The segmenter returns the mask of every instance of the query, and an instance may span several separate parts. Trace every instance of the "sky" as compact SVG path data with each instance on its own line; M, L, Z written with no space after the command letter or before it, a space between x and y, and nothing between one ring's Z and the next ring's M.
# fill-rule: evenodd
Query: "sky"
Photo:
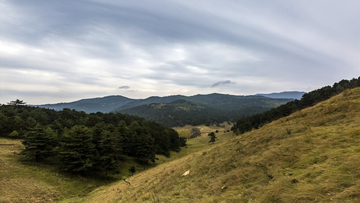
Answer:
M359 78L360 71L360 0L271 0L186 0L5 0L0 0L0 104L18 99L23 100L29 104L42 104L74 101L85 98L101 97L111 95L120 95L132 98L146 98L150 96L189 95L216 93L243 95L288 91L311 91L344 79Z

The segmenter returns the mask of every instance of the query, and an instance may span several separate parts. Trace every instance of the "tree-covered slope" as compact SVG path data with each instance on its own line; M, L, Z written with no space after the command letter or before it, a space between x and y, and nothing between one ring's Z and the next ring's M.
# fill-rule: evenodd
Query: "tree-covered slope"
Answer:
M210 107L219 109L224 110L235 110L242 109L250 107L258 107L273 108L292 100L293 99L274 99L261 96L237 96L233 95L221 94L213 93L215 94L203 95L197 95L189 97L188 100L202 104Z
M186 139L180 138L175 130L137 116L109 113L105 114L101 112L88 114L69 109L65 109L58 111L36 107L17 105L0 105L0 137L4 137L16 139L23 139L22 142L25 148L22 153L29 160L36 162L48 161L71 173L78 173L83 174L89 172L95 173L100 172L104 172L105 178L109 172L115 173L118 172L118 166L122 163L125 157L131 157L144 164L156 161L155 154L161 154L166 156L170 156L170 150L175 151L179 151L181 146L185 146Z
M238 136L222 144L214 144L212 148L194 153L172 162L163 164L152 169L135 175L127 179L131 183L131 187L122 181L112 185L99 188L80 200L82 202L216 202L316 202L360 202L360 175L359 171L360 163L360 98L360 88L343 91L343 93L309 108L298 111L291 115L265 125L261 128ZM182 175L185 171L190 171L187 176Z
M208 125L228 121L235 121L243 117L263 112L292 100L290 99L274 99L261 96L239 96L220 94L213 93L215 94L203 95L197 95L188 97L179 95L164 97L151 97L147 99L134 101L115 109L114 112L140 116L167 126L182 126L187 124L192 125L197 125L204 124Z
M177 126L192 125L194 126L203 124L208 125L217 123L221 123L225 121L230 121L235 120L239 118L262 112L271 109L264 107L245 107L234 110L230 110L211 107L201 104L181 99L168 103L154 103L135 107L118 111L120 113L125 114L136 115L156 122L166 126Z
M307 93L302 96L301 100L297 100L291 101L278 107L262 113L239 119L233 127L232 130L236 133L242 133L256 129L264 125L265 124L275 120L289 115L294 112L314 105L320 102L330 98L346 90L358 87L360 87L360 77L349 80L342 80L333 84L333 86L326 86L316 90Z
M153 96L145 99L141 99L130 102L126 104L113 109L112 112L120 112L121 110L134 108L135 107L146 105L156 103L168 103L181 99L186 99L186 96L179 95L175 95L173 96L169 96L163 97Z
M214 94L187 96L178 95L163 97L150 97L146 99L142 100L138 100L130 102L129 103L114 109L113 112L121 112L121 110L132 108L139 106L155 103L169 103L180 99L188 101L207 106L212 108L224 110L236 110L249 107L258 107L273 108L292 100L293 99L274 99L261 96L237 96L233 95L221 94L214 93Z

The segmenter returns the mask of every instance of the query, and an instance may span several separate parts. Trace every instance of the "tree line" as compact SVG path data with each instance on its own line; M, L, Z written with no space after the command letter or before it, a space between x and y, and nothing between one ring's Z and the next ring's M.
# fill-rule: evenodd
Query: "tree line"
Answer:
M273 121L289 115L299 110L309 107L313 106L318 103L326 100L348 89L360 87L360 77L349 80L342 80L333 84L332 86L326 86L316 90L307 93L302 96L301 100L297 100L291 101L278 107L262 113L254 115L239 119L234 125L231 130L237 134L242 134L249 131L253 129L257 129L264 125Z
M0 137L21 138L25 148L21 153L29 160L37 162L53 162L65 171L84 174L90 171L102 171L105 176L110 172L117 172L120 164L125 161L125 157L132 157L142 163L155 162L156 159L155 154L162 154L166 156L170 156L170 150L179 151L181 147L186 145L186 139L179 136L177 132L170 128L162 126L155 122L146 120L137 116L126 115L117 113L92 113L88 114L69 109L65 109L58 111L36 107L25 106L18 102L11 102L6 105L0 105Z

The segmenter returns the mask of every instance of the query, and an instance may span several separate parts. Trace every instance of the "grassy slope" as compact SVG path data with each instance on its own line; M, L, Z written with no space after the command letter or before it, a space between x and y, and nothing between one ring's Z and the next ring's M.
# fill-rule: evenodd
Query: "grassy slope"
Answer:
M118 180L123 178L129 176L128 168L134 165L138 174L144 170L144 166L139 164L130 158L125 163L121 165L121 173L113 176L106 182L101 178L85 178L78 176L71 176L58 172L54 166L25 162L20 161L21 156L17 155L23 148L20 140L15 140L0 138L0 203L13 202L74 202L78 202L88 193L98 187L117 179ZM157 163L160 164L174 160L196 151L209 147L208 142L209 138L206 136L201 137L203 138L190 140L188 143L189 147L183 149L180 153L172 152L171 157L158 156L159 160ZM224 128L200 126L204 134L216 130L223 131ZM218 133L219 137L219 143L223 142L231 137L230 133L223 135L223 133ZM152 168L149 164L145 169ZM192 126L187 126L183 128L190 128L191 130ZM230 126L226 126L227 130Z
M152 169L135 175L127 180L131 183L131 187L122 181L96 189L81 201L86 202L328 202L332 201L345 202L356 202L360 201L360 105L360 88L344 92L344 93L310 108L297 112L290 116L271 123L262 128L231 139L229 141L210 146L199 152L195 152L176 160L162 164ZM187 176L181 176L188 169L191 173Z
M0 138L0 203L11 202L51 202L74 196L85 196L88 192L101 185L104 181L92 179L92 180L82 178L78 176L68 176L58 173L53 166L22 162L19 160L21 156L16 155L22 150L22 145L20 141Z

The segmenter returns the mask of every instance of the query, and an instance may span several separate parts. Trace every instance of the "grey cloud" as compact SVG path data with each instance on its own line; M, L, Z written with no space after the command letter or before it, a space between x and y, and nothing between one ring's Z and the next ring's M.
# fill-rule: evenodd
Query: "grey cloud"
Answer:
M59 1L37 0L13 0L0 2L0 12L5 14L0 16L0 42L7 42L13 50L3 50L0 43L0 72L10 76L16 72L40 72L44 75L57 75L57 79L53 78L53 84L65 84L58 88L65 92L69 86L80 89L91 86L115 88L119 79L133 89L139 89L138 95L142 94L144 88L154 88L152 94L162 94L163 89L181 89L200 92L208 88L210 83L214 83L211 87L226 85L228 93L246 93L234 86L231 81L236 81L253 93L266 91L260 88L280 88L273 91L283 91L285 87L300 88L306 84L305 88L318 87L330 84L341 79L349 79L360 75L359 63L357 54L360 50L358 40L360 29L359 13L360 5L357 1L340 2L332 0L324 6L324 1L279 0L269 1L217 1L213 0L191 2L179 0L161 0L157 1L137 0L132 1L98 0ZM68 82L76 85L64 85ZM12 81L6 79L7 85ZM1 51L10 52L5 55ZM4 89L0 79L0 87Z
M236 83L229 80L225 80L227 81L221 81L217 82L212 85L211 84L211 88L212 88L223 85L235 84Z
M119 87L117 88L119 89L130 89L130 86L121 86Z

